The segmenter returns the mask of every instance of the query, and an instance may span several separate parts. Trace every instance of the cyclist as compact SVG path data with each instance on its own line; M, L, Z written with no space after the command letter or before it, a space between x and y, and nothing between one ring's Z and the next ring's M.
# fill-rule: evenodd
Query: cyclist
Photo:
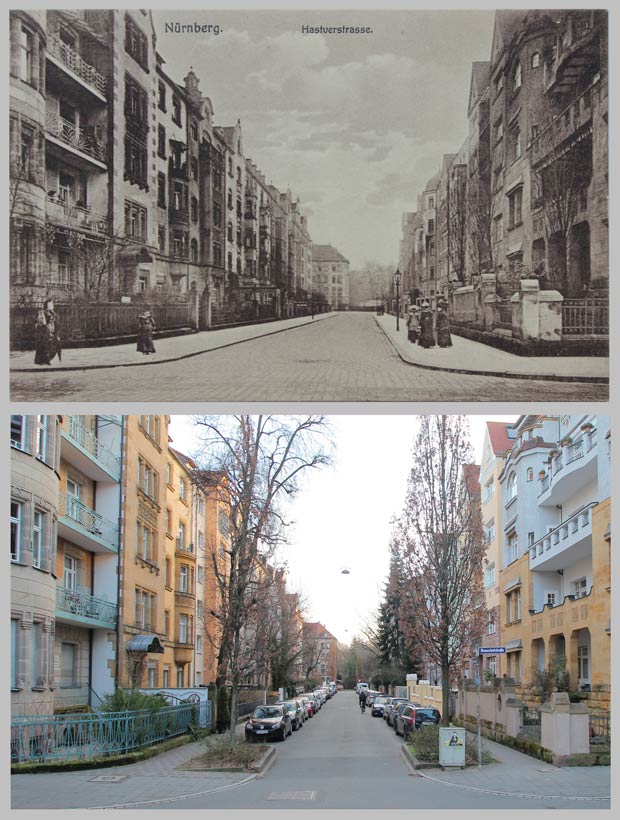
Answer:
M366 706L367 694L366 690L362 689L360 693L359 698L360 707L362 714L364 714Z

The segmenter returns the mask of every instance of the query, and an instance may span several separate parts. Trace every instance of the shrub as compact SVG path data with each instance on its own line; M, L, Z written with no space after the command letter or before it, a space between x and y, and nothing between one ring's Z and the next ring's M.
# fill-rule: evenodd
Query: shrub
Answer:
M415 757L421 761L437 761L439 756L439 725L432 725L430 726L423 726L413 732L411 736L411 744Z
M217 764L248 767L263 755L265 746L252 744L237 736L231 739L228 735L210 737L206 743L206 749L201 758L205 762Z
M114 693L106 694L102 700L101 710L105 712L130 711L148 711L152 713L156 713L170 706L163 695L157 694L144 694L135 690L129 690L118 688Z

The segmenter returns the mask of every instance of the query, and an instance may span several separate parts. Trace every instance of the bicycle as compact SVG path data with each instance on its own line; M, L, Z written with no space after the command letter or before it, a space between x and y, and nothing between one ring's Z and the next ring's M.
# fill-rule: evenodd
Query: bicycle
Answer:
M361 701L360 704L360 709L362 714L364 714L365 713L366 705L365 701Z

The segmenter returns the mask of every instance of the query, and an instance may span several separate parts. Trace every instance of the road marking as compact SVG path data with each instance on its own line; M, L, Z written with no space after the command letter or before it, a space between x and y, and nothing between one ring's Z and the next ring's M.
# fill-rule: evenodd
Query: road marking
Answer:
M105 782L116 783L124 781L129 776L125 775L101 775L90 779L89 782Z
M316 796L316 791L309 790L307 791L273 792L265 799L270 800L295 800L299 801L308 800L314 800Z
M585 796L547 795L543 795L530 793L508 792L496 790L484 789L483 788L445 781L431 776L420 771L418 776L444 785L483 793L509 797L516 797L532 799L546 800L555 799L560 800L581 802L610 800L610 796L593 796L589 797Z

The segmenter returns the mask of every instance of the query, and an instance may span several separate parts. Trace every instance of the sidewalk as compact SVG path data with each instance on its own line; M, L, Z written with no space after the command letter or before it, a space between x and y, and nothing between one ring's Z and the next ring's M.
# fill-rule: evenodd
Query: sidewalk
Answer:
M554 381L607 382L609 375L609 360L605 357L530 357L520 356L471 340L452 334L452 347L425 349L408 341L406 319L400 319L400 330L396 332L396 317L391 315L375 316L376 322L394 347L400 358L407 363L429 369L468 374L531 379L545 379Z
M155 339L156 353L146 356L137 352L135 343L97 347L69 348L62 351L62 363L55 358L51 366L38 366L33 364L34 351L14 351L10 353L10 370L15 373L34 372L55 372L150 365L181 360L197 356L207 352L235 345L250 340L291 330L332 317L334 313L318 314L314 319L308 316L279 320L273 322L207 331L159 339Z
M536 796L542 798L561 798L577 803L582 800L600 799L602 803L609 800L611 792L610 767L557 767L483 737L483 746L497 762L482 766L450 770L432 769L418 770L420 776L450 787L459 788L505 795Z

